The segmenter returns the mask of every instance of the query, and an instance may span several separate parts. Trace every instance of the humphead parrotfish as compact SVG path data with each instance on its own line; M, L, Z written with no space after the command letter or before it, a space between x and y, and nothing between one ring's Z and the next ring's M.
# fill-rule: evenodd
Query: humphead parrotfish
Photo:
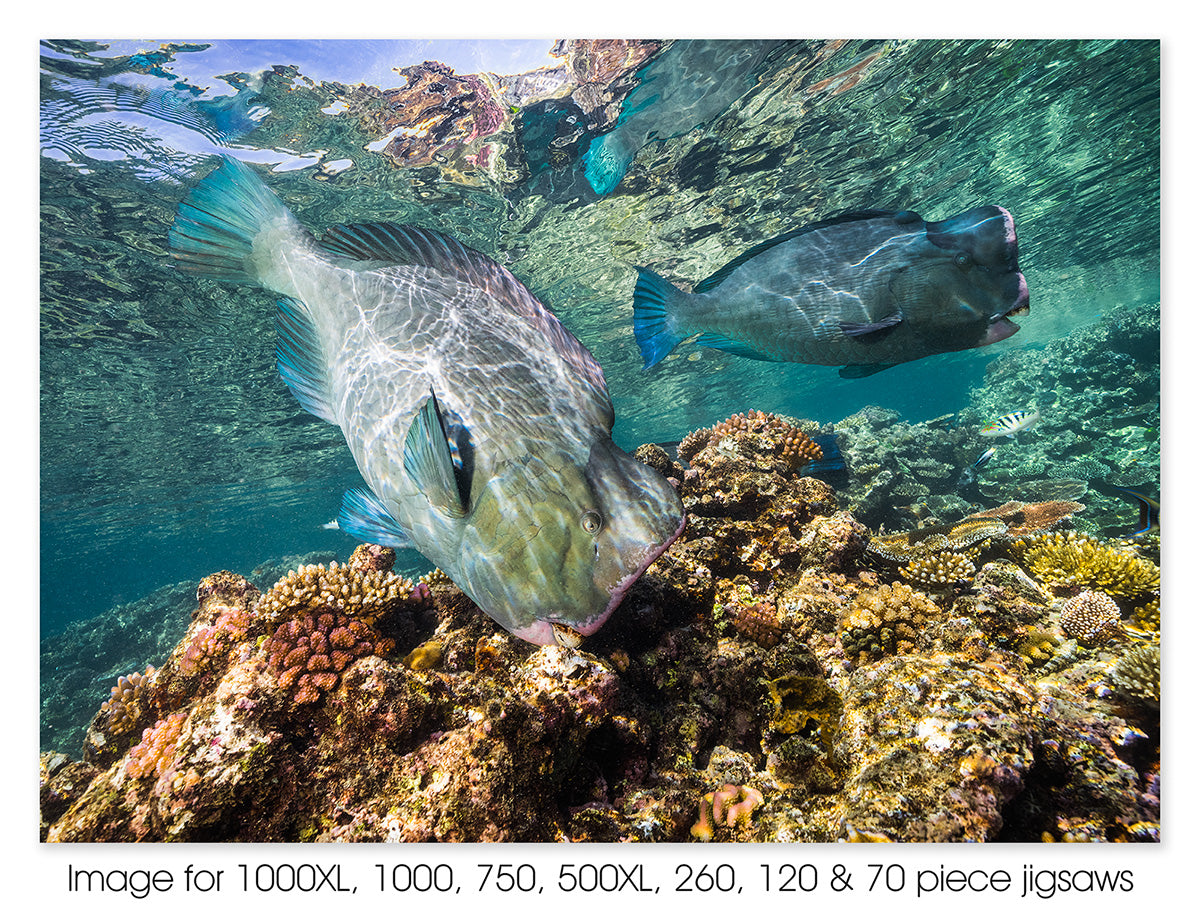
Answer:
M680 498L663 476L620 450L610 437L614 414L601 368L583 345L507 269L445 234L391 223L340 225L315 238L250 168L229 157L180 204L169 240L178 269L207 277L257 285L282 295L277 311L277 369L304 409L340 427L368 487L346 493L337 522L353 537L388 545L411 545L449 576L485 612L510 632L533 643L573 642L598 630L636 579L682 531L685 522Z
M753 247L686 293L649 269L639 267L634 296L634 332L647 368L664 358L680 341L700 332L699 344L755 359L843 366L841 377L863 377L893 365L936 354L979 347L1006 339L1020 330L1011 317L1029 312L1029 292L1018 264L1018 244L1013 218L1005 208L988 204L938 222L926 222L914 212L861 211L811 224Z

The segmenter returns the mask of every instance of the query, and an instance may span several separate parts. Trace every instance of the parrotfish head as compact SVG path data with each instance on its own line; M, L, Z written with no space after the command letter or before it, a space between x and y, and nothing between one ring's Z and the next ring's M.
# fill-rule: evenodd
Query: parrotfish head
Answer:
M474 503L464 532L459 583L483 610L513 634L536 644L555 644L555 625L587 637L601 627L633 583L684 529L684 514L679 496L661 474L631 457L606 438L593 444L585 462L559 450L530 453L495 470Z
M942 221L925 223L925 238L930 244L917 264L920 270L904 272L892 283L893 292L901 302L905 320L911 320L920 337L935 351L953 351L983 346L1008 338L1020 329L1011 317L1029 312L1029 291L1018 264L1018 242L1012 215L1002 207L990 205L974 208Z

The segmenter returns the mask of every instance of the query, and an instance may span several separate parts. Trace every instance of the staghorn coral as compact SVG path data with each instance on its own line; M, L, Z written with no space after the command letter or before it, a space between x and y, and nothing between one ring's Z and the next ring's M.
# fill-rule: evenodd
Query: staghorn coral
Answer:
M924 556L912 559L900 568L900 574L908 581L913 582L927 589L942 590L953 588L965 582L969 584L973 578L976 570L972 561L962 553L944 550Z
M938 607L927 597L905 584L895 582L862 592L855 598L841 624L841 642L848 661L861 665L886 655L909 653L914 650L920 633L929 621L939 613Z
M1097 645L1105 641L1122 637L1124 630L1118 605L1105 594L1093 591L1084 591L1063 603L1060 625L1064 633L1086 645Z
M1133 599L1158 592L1160 583L1160 573L1157 565L1141 556L1132 548L1104 544L1094 537L1073 531L1060 531L1014 542L1013 548L1029 572L1045 584L1057 587L1097 588L1114 597Z
M699 819L690 830L692 837L705 842L710 841L715 834L717 828L723 825L732 828L737 826L748 827L753 811L763 803L763 795L755 788L745 785L726 784L704 795L699 805Z
M1112 684L1121 694L1133 697L1155 708L1160 705L1160 681L1161 659L1160 645L1156 643L1140 645L1126 652L1117 663L1111 673Z

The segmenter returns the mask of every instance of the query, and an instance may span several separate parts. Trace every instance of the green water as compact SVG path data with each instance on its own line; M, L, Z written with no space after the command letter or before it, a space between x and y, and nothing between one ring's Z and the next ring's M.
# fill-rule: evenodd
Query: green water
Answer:
M319 550L348 554L354 541L321 525L335 518L342 491L360 480L338 431L301 411L275 373L272 301L266 293L178 276L169 265L165 238L177 205L222 150L285 168L267 179L300 219L317 231L341 221L397 220L449 231L512 269L596 356L606 373L617 416L614 438L624 447L670 440L750 407L831 422L875 404L914 422L965 409L989 362L1012 349L1038 349L1099 318L1159 300L1159 49L1156 41L1021 41L796 41L776 44L743 75L745 89L702 124L690 127L664 111L666 129L640 149L618 187L604 196L589 188L579 159L596 137L569 94L509 103L487 167L470 169L452 155L411 167L370 148L384 132L368 116L382 97L348 91L354 77L324 78L287 43L264 43L244 73L221 84L241 89L231 103L189 105L180 85L210 86L193 75L216 49L177 49L151 58L82 43L44 45L42 62L41 399L42 622L44 635L170 584L222 569L248 571L267 558ZM835 368L760 363L686 344L650 373L643 372L632 332L633 264L697 281L755 243L820 218L863 207L915 210L932 221L983 203L1001 204L1015 215L1032 309L1016 336L989 348L923 359L862 380L839 379ZM231 43L212 75L237 73L248 43ZM354 166L319 179L319 166L345 159ZM338 114L334 104L350 95L357 108ZM265 76L248 72L264 62L279 66ZM417 572L429 566L412 556L401 561Z

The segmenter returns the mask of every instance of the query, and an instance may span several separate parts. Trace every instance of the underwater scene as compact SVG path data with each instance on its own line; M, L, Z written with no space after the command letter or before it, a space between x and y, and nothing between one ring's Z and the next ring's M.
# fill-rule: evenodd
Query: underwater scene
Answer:
M1154 40L569 40L42 41L40 52L40 837L43 841L1152 842L1160 841L1160 45Z

